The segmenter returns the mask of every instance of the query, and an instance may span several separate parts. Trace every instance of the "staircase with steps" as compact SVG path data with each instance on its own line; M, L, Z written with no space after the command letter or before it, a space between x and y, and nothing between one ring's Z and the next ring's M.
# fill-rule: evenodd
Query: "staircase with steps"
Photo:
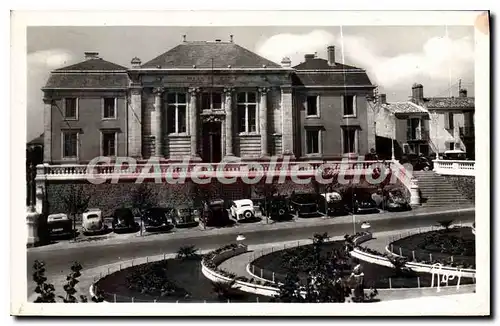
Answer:
M419 188L421 192L421 200L422 206L431 207L456 206L456 207L473 205L473 203L468 199L458 190L443 176L439 175L432 171L414 171L413 176L417 178Z

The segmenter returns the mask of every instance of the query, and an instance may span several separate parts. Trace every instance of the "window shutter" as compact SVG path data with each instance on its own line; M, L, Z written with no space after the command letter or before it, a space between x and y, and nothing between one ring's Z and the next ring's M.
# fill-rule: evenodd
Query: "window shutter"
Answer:
M449 129L449 113L446 113L444 116L444 121L445 119L444 123L445 129Z

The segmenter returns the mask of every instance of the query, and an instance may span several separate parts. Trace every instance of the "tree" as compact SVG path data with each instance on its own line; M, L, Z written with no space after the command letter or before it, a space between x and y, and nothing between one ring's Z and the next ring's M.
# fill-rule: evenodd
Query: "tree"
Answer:
M278 193L278 190L275 184L263 182L263 183L258 184L254 189L255 194L259 197L265 198L264 199L264 209L266 213L266 223L268 223L269 219L269 214L270 210L269 203L270 205L269 199L271 198Z
M141 223L140 234L142 235L143 216L146 209L151 208L157 205L157 194L154 193L153 189L146 184L143 183L137 188L133 191L132 196L132 208L136 209L140 213Z
M76 216L84 213L88 207L91 198L91 194L85 194L82 186L70 185L69 192L65 195L62 196L62 199L65 211L72 220L73 222L73 229L74 237L76 238Z
M195 208L199 208L200 214L199 216L200 220L203 224L204 228L206 228L206 224L205 217L203 213L203 205L211 199L213 195L213 190L210 185L198 185L192 182L189 187L189 193L192 199Z

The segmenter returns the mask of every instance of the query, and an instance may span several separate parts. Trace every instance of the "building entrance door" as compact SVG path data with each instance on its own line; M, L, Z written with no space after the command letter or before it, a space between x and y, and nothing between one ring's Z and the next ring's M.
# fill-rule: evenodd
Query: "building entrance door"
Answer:
M221 122L208 122L203 124L203 143L202 158L204 162L211 163L216 163L220 162L222 158L221 131Z

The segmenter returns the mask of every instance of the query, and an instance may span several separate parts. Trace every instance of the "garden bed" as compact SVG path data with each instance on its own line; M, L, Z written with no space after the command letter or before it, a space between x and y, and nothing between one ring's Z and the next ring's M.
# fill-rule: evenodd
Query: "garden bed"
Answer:
M221 302L217 295L213 290L212 282L207 279L201 272L201 258L196 257L184 260L178 259L170 259L134 266L111 274L99 280L96 284L99 290L103 291L105 300L109 302L114 302L116 293L116 302L131 302L133 297L135 302L182 302ZM271 298L235 290L238 296L231 298L231 302L268 302ZM156 276L156 280L150 276L146 278L141 278L140 275L152 275L148 273L154 273ZM163 286L163 297L160 289L154 290L153 287L159 288ZM142 281L145 285L139 286Z
M414 254L416 262L425 262L434 263L438 262L455 267L464 268L475 268L475 236L470 227L454 227L449 229L443 229L416 234L392 242L388 247L394 253L399 255L401 253L412 262Z
M403 274L398 274L395 269L361 261L350 257L347 263L352 267L359 263L364 274L364 278L365 288L374 287L379 289L390 288L417 288L420 284L420 287L428 287L431 285L432 275L428 273L407 272ZM264 278L268 279L272 279L272 273L274 273L275 281L281 282L286 274L286 270L282 264L288 259L287 254L298 255L304 252L303 248L308 246L301 246L271 253L260 257L251 263L255 266L256 275L260 276L260 269L266 270L263 274ZM341 241L324 243L322 253L325 254L333 250L341 250L345 242ZM462 278L459 284L470 284L474 281L469 278ZM449 281L448 285L456 285L457 278ZM300 273L299 276L304 282L306 277L305 273Z

